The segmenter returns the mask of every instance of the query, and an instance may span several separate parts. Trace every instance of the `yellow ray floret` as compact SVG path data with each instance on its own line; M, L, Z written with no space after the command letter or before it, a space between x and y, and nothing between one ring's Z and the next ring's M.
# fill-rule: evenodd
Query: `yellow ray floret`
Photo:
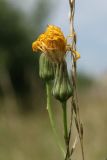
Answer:
M32 45L32 48L34 52L38 52L45 53L49 59L53 61L54 62L59 62L63 61L64 57L64 55L65 55L67 51L72 51L73 56L75 61L80 58L80 54L77 51L73 50L72 49L70 45L67 45L67 39L65 38L63 33L59 27L52 25L48 25L44 33L43 33L37 38L38 39L34 41Z
M61 30L60 28L53 25L48 25L48 27L47 27L45 32L39 36L37 40L34 43L33 41L32 48L34 52L42 52L46 54L52 61L62 61L64 57L64 56L66 53L66 43L67 43L62 31Z
M75 50L71 50L73 49L70 50L73 52L74 57L74 61L76 61L80 58L80 54Z

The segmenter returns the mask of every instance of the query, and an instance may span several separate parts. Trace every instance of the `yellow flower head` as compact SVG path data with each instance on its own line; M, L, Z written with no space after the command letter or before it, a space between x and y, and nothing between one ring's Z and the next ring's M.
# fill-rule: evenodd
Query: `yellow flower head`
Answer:
M60 28L53 25L48 25L45 32L39 36L37 40L33 42L32 47L33 51L36 52L41 52L46 54L51 60L55 62L59 62L63 60L64 56L66 53L66 43L67 43L62 31L61 30Z

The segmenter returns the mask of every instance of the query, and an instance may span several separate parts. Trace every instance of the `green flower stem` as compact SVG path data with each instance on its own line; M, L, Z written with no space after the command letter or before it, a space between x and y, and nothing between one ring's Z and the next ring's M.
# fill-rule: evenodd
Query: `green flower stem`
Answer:
M68 134L67 121L67 110L66 101L62 102L63 115L63 119L64 131L64 136L66 145L68 145L67 142L68 138Z
M63 155L64 158L65 156L65 152L63 148L58 135L56 130L54 117L53 114L51 106L51 90L49 82L46 82L46 86L47 96L47 109L49 116L50 121L52 129L56 139L57 144L59 147Z

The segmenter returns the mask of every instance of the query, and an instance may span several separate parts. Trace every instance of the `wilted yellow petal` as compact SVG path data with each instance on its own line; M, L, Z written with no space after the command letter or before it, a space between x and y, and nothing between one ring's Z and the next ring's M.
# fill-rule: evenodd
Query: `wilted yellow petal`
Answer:
M45 32L39 36L37 40L36 41L32 43L32 48L34 52L39 52L37 51L45 53L52 61L62 61L64 57L64 56L66 53L66 43L67 43L62 31L61 30L60 28L53 25L48 25L48 27L47 27Z
M77 61L80 57L80 56L79 52L78 52L74 50L71 51L74 53L74 60Z

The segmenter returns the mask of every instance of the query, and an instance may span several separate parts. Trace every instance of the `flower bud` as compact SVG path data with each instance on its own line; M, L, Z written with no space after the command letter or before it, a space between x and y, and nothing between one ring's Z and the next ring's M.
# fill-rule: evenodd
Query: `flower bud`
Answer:
M52 92L54 97L60 101L62 102L67 100L71 95L72 97L72 88L69 78L67 70L67 66L65 61L59 64L57 64L56 68L55 79L53 88Z
M51 80L55 77L54 76L53 64L44 53L42 53L39 60L39 75L42 79L46 81Z

